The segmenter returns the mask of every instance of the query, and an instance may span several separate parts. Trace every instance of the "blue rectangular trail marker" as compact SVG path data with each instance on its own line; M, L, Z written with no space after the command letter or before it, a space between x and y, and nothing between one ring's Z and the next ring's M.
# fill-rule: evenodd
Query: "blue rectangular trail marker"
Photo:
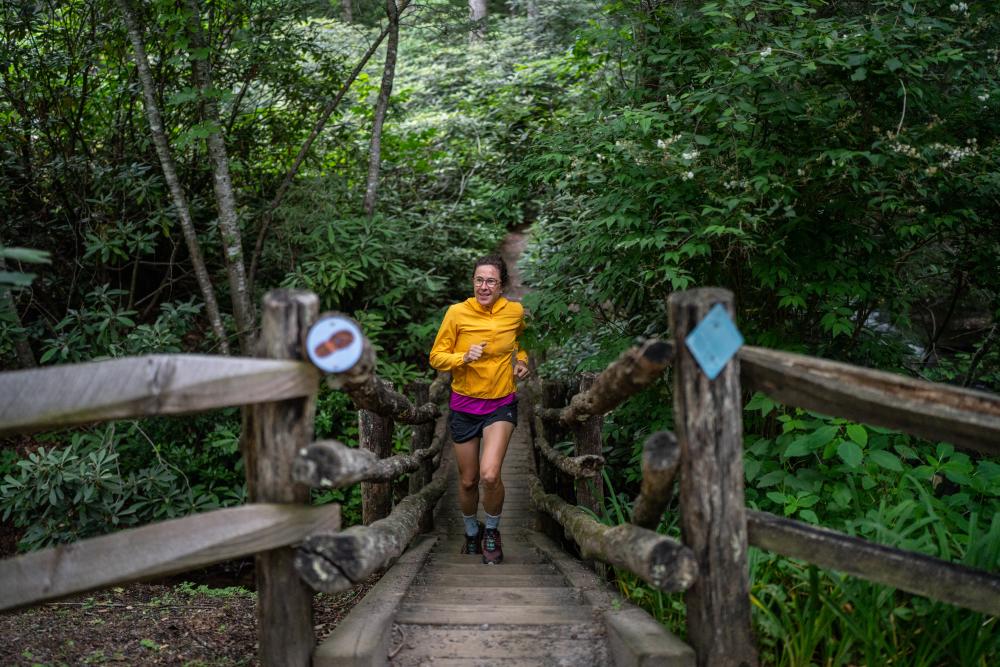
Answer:
M705 317L691 332L685 340L687 347L708 378L713 381L729 361L744 343L744 339L722 304L716 304Z

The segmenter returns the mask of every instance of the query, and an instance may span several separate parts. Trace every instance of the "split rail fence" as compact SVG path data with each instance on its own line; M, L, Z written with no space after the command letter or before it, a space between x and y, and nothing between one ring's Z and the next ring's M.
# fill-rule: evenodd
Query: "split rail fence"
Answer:
M195 355L155 355L0 373L0 435L46 430L117 419L190 413L244 405L241 450L245 465L250 504L188 516L42 550L0 561L0 610L13 609L95 589L183 572L231 559L255 555L259 657L262 665L310 665L315 644L312 619L312 591L336 592L348 589L398 557L418 532L429 528L432 508L445 489L445 475L435 473L444 443L443 433L434 433L439 410L428 398L441 387L422 383L409 387L417 399L412 403L375 374L375 356L366 340L361 360L350 370L327 381L350 395L359 411L359 450L332 440L312 442L320 372L303 358L306 333L317 317L318 297L308 292L275 289L264 297L258 359ZM310 506L310 489L343 487L362 483L364 524L340 532L340 505ZM411 453L390 455L395 422L413 425ZM392 481L409 472L409 494L392 508Z
M732 294L726 290L707 288L674 293L668 301L672 342L653 340L627 351L598 376L582 376L578 393L567 399L567 387L558 383L537 384L531 401L539 477L532 485L532 500L547 516L541 527L554 539L570 538L584 556L630 571L664 592L685 591L688 639L701 666L757 665L756 651L751 634L747 552L750 545L892 587L987 614L1000 615L1000 575L890 547L817 526L745 508L742 412L745 392L759 391L784 404L951 443L989 456L1000 456L1000 397L797 354L745 346L714 380L708 380L686 347L684 340L716 304L722 304L733 318ZM604 414L658 378L671 363L673 367L673 404L676 433L655 432L644 442L641 489L634 503L631 524L608 527L579 507L600 513L601 419ZM681 542L655 532L670 501L678 475ZM561 454L553 445L570 437L574 442L574 455Z
M671 342L653 340L626 352L600 374L583 377L579 392L567 400L567 388L552 383L528 387L527 413L533 430L538 476L530 490L545 532L576 544L584 558L626 569L663 591L686 593L688 636L700 666L757 664L751 635L747 551L750 545L987 614L1000 615L1000 576L744 507L742 447L743 391L758 390L785 404L941 440L994 456L1000 454L1000 397L784 352L745 346L713 381L701 371L683 341L716 303L733 313L731 292L699 288L670 297ZM279 290L265 296L259 359L161 355L0 374L0 434L70 426L104 420L191 412L245 404L242 448L252 504L164 522L0 561L0 609L13 608L115 584L174 573L256 553L260 658L264 665L308 665L312 654L311 590L344 591L397 558L416 534L429 528L430 511L445 490L445 476L438 466L446 435L433 429L446 384L413 386L414 403L376 376L374 355L366 341L360 362L327 382L350 395L359 409L359 449L330 440L311 442L319 372L302 360L304 335L317 316L317 298L309 293ZM644 443L641 487L629 525L605 526L580 507L601 512L601 421L604 414L657 379L673 364L675 433L654 432ZM308 507L309 489L341 487L362 483L364 525L340 531L339 506ZM678 477L682 542L654 532L671 500ZM411 453L391 456L390 445L395 421L414 425ZM409 494L392 508L391 481L409 472ZM564 455L553 446L569 434L574 442L574 455Z

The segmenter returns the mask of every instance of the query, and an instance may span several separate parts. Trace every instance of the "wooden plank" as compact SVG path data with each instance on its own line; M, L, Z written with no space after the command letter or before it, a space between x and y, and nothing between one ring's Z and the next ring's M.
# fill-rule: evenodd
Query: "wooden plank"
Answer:
M789 557L802 559L819 566L994 616L1000 616L1000 576L918 553L884 546L828 529L758 511L747 510L750 544Z
M172 355L162 354L57 366L0 373L0 435L70 426L106 420L196 412L217 408L304 396L317 391L319 376L315 368L300 361L221 357L204 355Z
M299 542L321 526L340 526L340 509L338 505L311 507L276 504L257 504L209 512L126 530L0 561L0 609L11 609L118 584L177 573Z
M408 665L430 664L437 665L442 661L453 660L465 666L489 661L490 657L506 666L519 659L538 659L551 667L562 665L605 667L610 664L603 640L603 629L597 624L569 624L557 626L505 628L500 630L484 629L478 626L466 627L403 626L405 645L395 659L393 664Z
M746 346L739 353L743 382L750 388L764 393L782 403L860 422L899 430L920 437L947 442L994 456L1000 455L1000 396L869 369L838 362L786 352Z
M680 506L683 542L695 555L699 577L686 592L688 640L696 652L698 667L744 667L758 664L751 628L742 448L742 401L739 380L739 358L732 358L712 381L706 376L686 345L686 339L715 305L721 304L733 318L733 293L723 289L703 288L673 293L668 300L670 328L674 336L674 415L677 438L681 448Z
M486 572L499 583L507 576L539 574L537 575L556 574L554 566L547 564L509 563L506 555L501 567L496 567L484 571L482 560L471 555L465 563L439 563L432 561L425 565L424 570L428 575L439 574L453 574L456 578L468 576L481 576Z
M407 602L446 602L460 604L481 604L485 601L499 605L548 605L552 606L579 605L584 603L580 592L570 588L542 588L536 589L520 587L509 588L502 586L502 580L497 580L494 586L478 587L461 586L461 581L449 587L411 586L407 598ZM478 574L482 575L482 568Z
M292 474L296 453L312 440L316 403L316 386L313 393L305 396L253 405L245 410L242 445L250 499L255 502L309 503L310 491L305 485L294 483ZM262 666L308 667L315 642L312 629L312 592L299 577L294 567L295 551L287 547L257 553L255 560L257 594L258 654ZM318 313L318 297L312 293L296 290L272 290L264 296L258 354L273 359L296 359L305 356L301 345Z
M536 588L545 587L567 587L567 581L562 575L512 575L504 579L504 588L519 587ZM416 580L417 585L435 586L450 586L455 584L455 578L449 575L429 575L421 573ZM482 587L489 587L495 583L488 577L490 570L484 569L484 575L462 582L463 586ZM499 569L504 566L484 566L484 568L490 567Z
M556 625L593 620L595 611L586 606L500 605L492 601L486 605L481 603L467 604L402 603L396 615L396 622L425 625L466 624L473 618L475 623L511 625Z

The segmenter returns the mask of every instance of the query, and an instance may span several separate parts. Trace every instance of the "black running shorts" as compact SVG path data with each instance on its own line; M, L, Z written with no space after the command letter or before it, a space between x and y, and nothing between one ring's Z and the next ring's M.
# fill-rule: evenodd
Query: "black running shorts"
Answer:
M512 404L502 406L493 412L485 415L477 415L451 410L448 419L448 425L454 443L463 443L481 437L485 427L496 422L505 421L517 424L517 399Z

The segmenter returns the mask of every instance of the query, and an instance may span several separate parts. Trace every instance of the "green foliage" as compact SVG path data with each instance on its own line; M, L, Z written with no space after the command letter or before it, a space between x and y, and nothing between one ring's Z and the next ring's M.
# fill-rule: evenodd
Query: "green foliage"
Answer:
M5 475L0 486L0 506L5 521L11 519L16 527L27 529L19 545L25 549L33 549L58 543L68 542L151 521L177 517L220 506L219 498L199 486L192 487L179 469L157 456L153 463L129 470L123 468L119 451L129 434L112 424L98 431L73 433L69 443L49 449L40 447L18 462L16 471Z

